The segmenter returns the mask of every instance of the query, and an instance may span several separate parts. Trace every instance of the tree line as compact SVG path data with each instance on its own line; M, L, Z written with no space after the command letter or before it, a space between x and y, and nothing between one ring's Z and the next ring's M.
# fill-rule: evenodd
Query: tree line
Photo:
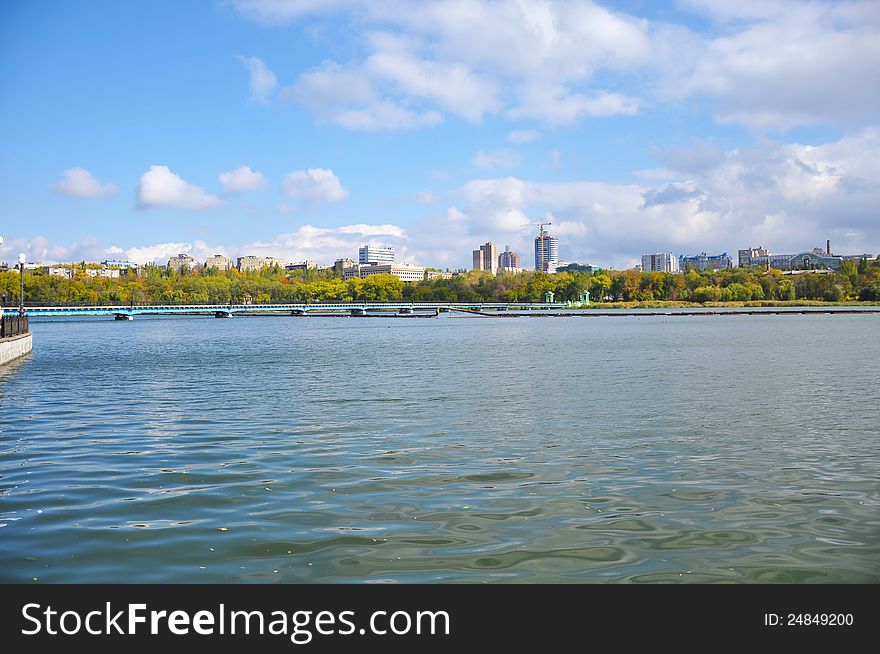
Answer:
M345 280L331 269L289 273L278 267L247 273L201 268L180 273L148 265L140 276L109 278L87 276L85 265L75 267L73 279L43 274L39 271L25 271L25 303L29 305L100 305L272 303L380 302L541 302L550 290L557 302L578 301L581 291L589 290L592 302L648 302L663 301L697 303L777 301L880 301L880 257L859 262L845 261L838 271L785 275L780 272L738 268L714 271L690 271L679 274L610 270L586 271L580 270L550 274L528 271L494 275L485 271L464 272L449 278L406 283L391 274ZM5 293L7 305L18 305L19 275L15 269L0 273L0 293Z

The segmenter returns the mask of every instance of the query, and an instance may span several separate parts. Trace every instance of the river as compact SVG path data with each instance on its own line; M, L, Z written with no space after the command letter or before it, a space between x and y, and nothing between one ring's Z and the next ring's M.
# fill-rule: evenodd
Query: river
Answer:
M75 582L880 582L880 315L534 318L436 318L142 317L124 323L107 318L33 320L34 352L0 370L0 582Z

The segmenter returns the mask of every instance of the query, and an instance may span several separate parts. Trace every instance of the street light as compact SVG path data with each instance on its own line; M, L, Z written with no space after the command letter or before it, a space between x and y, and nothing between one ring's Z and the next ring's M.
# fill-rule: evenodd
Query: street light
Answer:
M20 271L20 290L19 315L24 315L24 272L26 260L26 256L24 253L20 253L18 258Z
M3 292L1 296L0 294L0 318L2 318L3 314L3 308L5 304L6 296L5 292L4 294ZM2 236L0 236L0 245L1 247L4 241L4 240Z

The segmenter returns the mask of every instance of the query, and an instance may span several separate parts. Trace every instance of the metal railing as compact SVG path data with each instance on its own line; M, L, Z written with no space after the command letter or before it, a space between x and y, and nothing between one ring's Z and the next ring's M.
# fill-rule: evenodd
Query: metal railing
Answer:
M29 329L28 315L11 315L13 316L4 315L0 320L0 338L11 337L27 333Z

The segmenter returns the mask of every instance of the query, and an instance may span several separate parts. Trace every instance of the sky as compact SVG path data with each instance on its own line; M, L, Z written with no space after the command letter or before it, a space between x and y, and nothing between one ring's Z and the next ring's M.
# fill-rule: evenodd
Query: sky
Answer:
M6 0L0 4L0 237L0 261L62 262L113 259L162 263L181 251L202 259L216 253L234 257L253 254L328 265L366 243L396 246L399 261L445 269L470 268L472 250L487 241L516 250L530 267L537 221L548 221L559 240L561 260L621 269L636 264L644 252L716 253L761 245L776 253L799 252L831 241L836 254L880 253L880 2L711 0L517 1L210 0L133 2L90 0Z

